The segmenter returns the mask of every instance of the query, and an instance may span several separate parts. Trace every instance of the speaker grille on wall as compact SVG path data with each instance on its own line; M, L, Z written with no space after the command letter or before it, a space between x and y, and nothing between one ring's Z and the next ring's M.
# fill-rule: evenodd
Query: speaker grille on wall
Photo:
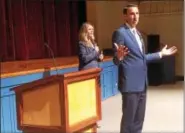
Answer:
M175 56L170 56L168 57L163 57L160 61L154 62L148 64L148 75L149 85L157 85L169 83L175 83ZM161 48L160 47L160 36L158 35L149 35L147 36L148 50L147 48L148 53L150 53L159 52Z
M149 85L158 85L162 84L163 80L163 62L161 61L157 61L159 62L153 62L148 64L148 75ZM160 50L160 36L158 35L148 35L147 38L148 50L147 48L148 53L152 53L157 52Z
M160 49L160 39L159 35L155 34L157 35L148 35L147 38L148 49L148 53L158 52Z

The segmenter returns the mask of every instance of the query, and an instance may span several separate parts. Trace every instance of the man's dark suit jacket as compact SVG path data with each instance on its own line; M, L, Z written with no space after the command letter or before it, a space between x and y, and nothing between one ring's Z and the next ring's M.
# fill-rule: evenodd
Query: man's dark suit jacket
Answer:
M118 65L118 76L119 74L118 81L118 87L121 92L140 92L147 88L146 87L148 83L147 78L147 62L160 59L159 53L155 53L149 54L142 53L136 40L133 34L130 30L127 25L124 24L123 26L114 31L112 38L113 49L114 51L114 56L113 60L116 65ZM117 52L115 48L114 43L120 44L126 46L130 52L125 57L122 61L119 61L116 56L116 52ZM142 43L144 44L143 40L139 32L137 31Z

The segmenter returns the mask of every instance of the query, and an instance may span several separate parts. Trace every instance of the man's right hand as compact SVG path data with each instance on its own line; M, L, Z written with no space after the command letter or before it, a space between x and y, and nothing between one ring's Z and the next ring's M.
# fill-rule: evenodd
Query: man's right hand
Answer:
M116 49L117 53L117 57L119 60L123 60L124 58L129 52L128 48L123 45L120 45L116 43L114 43L114 45Z

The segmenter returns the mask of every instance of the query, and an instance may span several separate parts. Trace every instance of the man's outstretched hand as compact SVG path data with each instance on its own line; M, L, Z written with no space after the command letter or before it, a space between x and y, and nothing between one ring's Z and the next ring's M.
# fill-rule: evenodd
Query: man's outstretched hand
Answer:
M161 55L164 56L169 56L175 54L177 52L177 48L174 46L173 46L169 48L168 49L166 44L162 49L161 51Z
M117 57L119 60L123 60L124 58L129 52L128 48L123 45L120 45L116 43L114 43L114 45L116 49L117 53Z

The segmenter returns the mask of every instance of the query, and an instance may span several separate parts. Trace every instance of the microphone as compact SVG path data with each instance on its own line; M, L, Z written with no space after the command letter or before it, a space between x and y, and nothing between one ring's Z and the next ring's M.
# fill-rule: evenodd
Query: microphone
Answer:
M56 63L56 62L53 51L48 44L48 43L45 42L44 44L47 48L48 49L53 61L53 63L55 67L56 74L59 75L58 69Z

